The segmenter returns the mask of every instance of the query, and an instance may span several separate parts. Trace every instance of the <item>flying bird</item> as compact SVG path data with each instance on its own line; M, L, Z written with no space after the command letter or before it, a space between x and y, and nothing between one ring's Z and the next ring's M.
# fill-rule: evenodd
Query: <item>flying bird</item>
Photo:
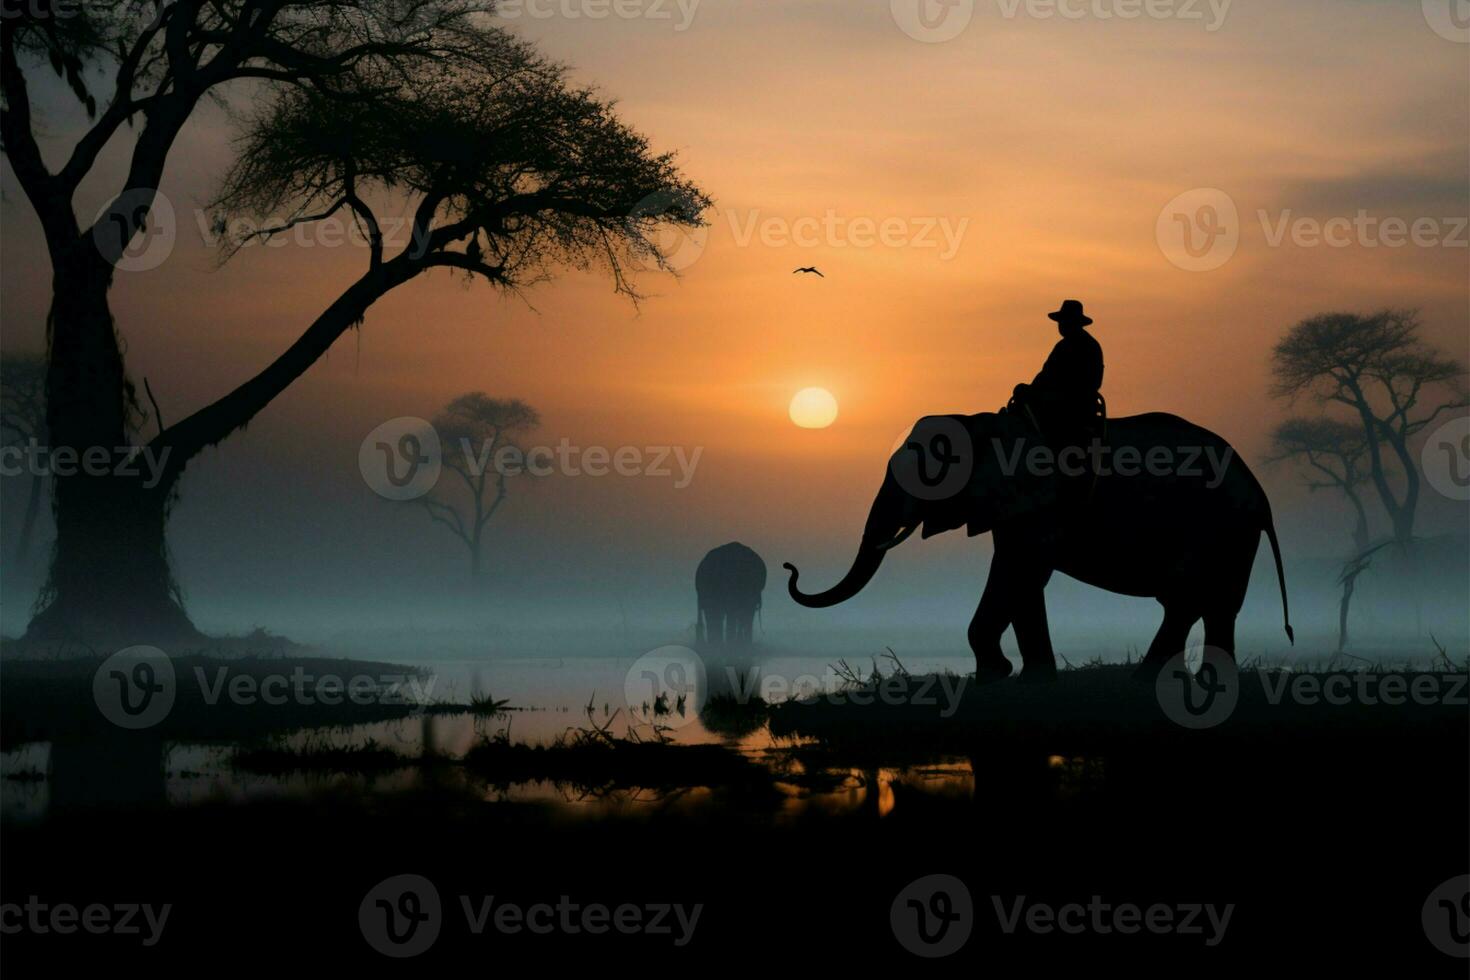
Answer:
M804 273L811 274L815 274L819 277L826 278L815 266L797 268L793 272L793 274Z

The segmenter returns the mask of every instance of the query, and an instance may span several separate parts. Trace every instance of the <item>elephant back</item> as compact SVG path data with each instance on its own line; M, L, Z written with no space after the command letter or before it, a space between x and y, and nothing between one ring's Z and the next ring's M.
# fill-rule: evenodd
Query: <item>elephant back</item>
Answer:
M753 592L758 596L766 584L767 570L765 562L754 550L739 542L731 542L712 549L706 554L697 567L695 579L696 589L699 594L739 592Z

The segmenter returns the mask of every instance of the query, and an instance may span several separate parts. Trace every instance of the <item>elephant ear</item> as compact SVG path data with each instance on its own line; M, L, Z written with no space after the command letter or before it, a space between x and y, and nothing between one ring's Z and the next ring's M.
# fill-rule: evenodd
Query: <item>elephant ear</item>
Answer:
M976 415L946 415L922 417L889 462L892 478L910 499L923 527L921 537L926 538L963 526L971 536L991 530L995 526L1050 507L1057 501L1053 477L1030 474L1025 464L1028 451L1041 444L1039 436L1024 420L1014 415L985 413Z
M996 414L987 413L968 417L966 422L975 451L975 462L967 489L967 535L974 536L1024 516L1049 509L1056 504L1057 492L1054 476L1034 474L1027 466L1027 454L1035 447L1044 445L1035 429L1019 416L1008 412Z
M968 519L968 491L974 468L974 444L964 415L938 415L921 418L890 459L890 476L910 501L909 515L917 517L922 530L921 537L927 538L964 525Z

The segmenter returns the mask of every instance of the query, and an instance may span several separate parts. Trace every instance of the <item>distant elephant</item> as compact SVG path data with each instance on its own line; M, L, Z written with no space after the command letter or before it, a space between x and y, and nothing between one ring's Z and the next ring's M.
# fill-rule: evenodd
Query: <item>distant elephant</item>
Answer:
M1050 451L1021 415L1005 412L925 417L895 453L869 514L857 556L843 579L828 591L810 595L797 590L798 570L788 562L790 596L803 607L829 607L853 597L873 578L886 552L922 526L924 538L965 525L970 536L993 530L995 552L986 586L968 632L980 679L1008 676L1012 668L1001 652L1000 637L1013 624L1026 680L1049 680L1056 674L1043 591L1054 570L1112 592L1157 598L1165 616L1138 672L1152 678L1172 656L1184 650L1192 626L1203 617L1206 644L1234 654L1235 619L1243 603L1261 532L1267 534L1274 557L1288 639L1292 639L1282 561L1268 499L1252 473L1221 437L1174 415L1154 413L1107 421L1105 436L1090 450L1103 460L1079 471L1077 455L1067 459L1073 501L1065 524L1056 520L1059 479L1043 465ZM1053 454L1053 466L1068 457Z
M754 619L761 606L767 575L766 565L757 553L743 544L732 542L713 549L699 563L695 577L698 606L697 639L703 643L737 645L750 644Z

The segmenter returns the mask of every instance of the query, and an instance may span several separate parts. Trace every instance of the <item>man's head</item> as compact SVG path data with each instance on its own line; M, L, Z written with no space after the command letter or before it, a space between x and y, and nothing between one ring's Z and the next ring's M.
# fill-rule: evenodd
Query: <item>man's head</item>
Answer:
M1057 323L1060 331L1065 334L1074 330L1080 330L1091 324L1093 320L1084 314L1082 302L1074 299L1066 299L1058 310L1047 315Z

